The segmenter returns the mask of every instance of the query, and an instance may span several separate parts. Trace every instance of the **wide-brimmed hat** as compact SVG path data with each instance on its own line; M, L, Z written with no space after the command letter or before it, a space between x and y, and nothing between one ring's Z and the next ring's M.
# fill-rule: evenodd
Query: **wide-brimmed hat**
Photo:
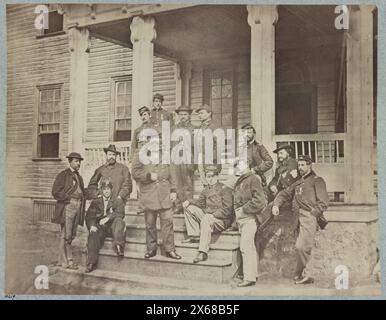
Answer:
M197 113L202 110L205 110L209 113L213 112L212 111L209 105L203 104L205 105L202 105L195 110Z
M281 144L283 145L279 145L279 147L274 150L273 149L273 153L277 153L281 150L286 149L289 153L293 153L294 151L294 149L292 145L288 144Z
M179 112L185 112L183 111L190 113L188 114L192 113L193 110L190 107L186 106L182 106L178 107L175 111L178 115Z
M164 98L162 94L157 93L153 95L153 102L156 98L157 99L161 100L162 103L164 100Z
M84 160L80 154L76 152L71 152L70 154L65 157L68 159L75 159Z
M110 144L107 148L103 148L103 149L106 154L108 151L114 152L116 154L120 154L119 150L118 152L117 150L115 146L116 145Z

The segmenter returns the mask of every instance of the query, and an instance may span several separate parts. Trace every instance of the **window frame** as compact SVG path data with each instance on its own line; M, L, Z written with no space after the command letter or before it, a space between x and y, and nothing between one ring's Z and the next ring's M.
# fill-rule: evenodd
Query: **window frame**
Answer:
M66 34L65 29L65 20L63 14L60 14L57 8L56 7L52 7L52 5L46 4L46 5L48 8L48 14L52 13L53 12L57 12L58 14L62 16L62 30L48 33L44 33L46 29L37 30L36 38L38 39L55 36L62 35Z
M116 129L115 131L116 113L116 95L117 83L127 81L131 82L131 89L132 87L132 76L130 73L129 75L125 74L127 75L116 76L111 78L110 83L110 91L111 97L110 102L109 123L109 141L118 142L122 142L117 140L115 140L115 135ZM130 127L131 132L131 136L129 142L131 141L134 130L132 126L132 115L130 115L131 129ZM132 107L132 101L131 103L131 109ZM131 93L132 95L132 90Z
M62 150L63 124L64 100L64 83L53 83L51 84L44 84L36 86L35 95L35 106L34 110L33 119L34 124L33 129L34 129L32 142L33 148L32 161L60 161L62 156ZM58 143L58 153L57 157L41 157L40 150L38 150L39 146L39 127L40 123L39 119L40 107L40 93L45 90L53 90L55 89L59 89L61 93L60 101L59 120L59 128L58 132L59 136Z

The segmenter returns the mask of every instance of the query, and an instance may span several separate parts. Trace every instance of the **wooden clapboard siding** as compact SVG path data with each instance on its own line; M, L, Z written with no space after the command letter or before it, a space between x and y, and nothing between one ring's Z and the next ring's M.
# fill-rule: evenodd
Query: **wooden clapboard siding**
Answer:
M37 128L34 122L34 112L37 108L36 101L37 85L63 83L63 88L64 103L61 116L61 131L59 156L63 159L68 152L67 146L68 136L69 77L69 56L67 35L61 35L39 39L36 39L37 31L34 27L34 20L36 16L34 9L35 5L7 5L7 43L8 51L7 58L8 62L7 67L7 103L6 182L6 196L31 197L49 197L53 180L56 174L66 166L65 161L31 161L35 154L32 137L36 137Z
M86 138L86 142L109 142L110 138L110 133L113 115L111 112L111 80L116 77L132 75L132 49L92 37L91 40L91 50L89 58L89 75L87 121ZM175 106L176 92L176 76L175 63L161 58L155 57L154 62L153 87L153 91L163 94L165 98L164 105L166 109L174 110Z
M318 127L318 132L322 133L327 132L335 132L335 86L336 86L334 82L329 82L325 83L319 83L317 86L317 99L318 121L317 123Z

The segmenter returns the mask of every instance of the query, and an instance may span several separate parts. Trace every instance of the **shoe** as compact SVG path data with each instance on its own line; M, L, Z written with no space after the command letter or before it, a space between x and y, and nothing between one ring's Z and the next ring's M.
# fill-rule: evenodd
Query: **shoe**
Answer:
M195 259L194 257L193 263L197 263L202 261L206 261L208 259L208 255L205 253L200 251L197 255Z
M238 281L239 280L243 281L244 279L244 278L243 274L239 274L235 277Z
M189 238L182 240L181 243L198 243L199 241L200 240L194 237L189 237Z
M252 286L256 284L256 282L245 280L244 280L240 283L236 285L239 287L245 287Z
M118 256L118 257L122 257L124 256L124 252L122 246L120 245L116 245L116 252Z
M152 251L154 252L148 252L143 256L147 259L148 259L155 256L157 254L156 251Z
M298 276L298 275L294 277L293 280L295 283L303 278L301 277L303 276Z
M177 260L181 260L179 259L183 258L174 251L172 251L167 253L166 252L166 257L171 258Z
M310 277L305 276L305 277L302 278L297 281L295 281L295 284L309 284L314 283L314 279Z
M94 269L94 265L92 264L87 264L85 271L85 273L89 273L93 271Z

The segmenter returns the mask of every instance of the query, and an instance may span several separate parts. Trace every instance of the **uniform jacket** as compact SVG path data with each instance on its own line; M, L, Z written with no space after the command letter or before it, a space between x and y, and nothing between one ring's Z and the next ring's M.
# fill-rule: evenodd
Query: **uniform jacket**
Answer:
M206 186L200 194L198 199L190 201L192 202L190 203L199 207L207 214L213 214L213 216L224 221L225 223L225 228L229 228L234 220L233 202L233 198L232 189L219 182L218 182L213 186Z
M130 152L130 159L132 162L134 155L145 142L143 141L143 137L140 137L141 131L144 129L149 129L151 128L156 130L159 131L157 127L150 121L146 123L143 123L140 127L136 128L133 134Z
M272 205L279 207L287 201L293 200L293 207L294 211L298 211L299 208L311 212L314 216L318 216L322 214L328 207L329 198L328 195L325 182L323 178L317 176L313 170L307 176L303 177L297 181L288 188L281 191L276 197Z
M156 126L162 127L162 121L168 121L170 122L170 126L172 127L174 123L173 116L170 112L166 110L161 107L161 108L158 109L154 108L151 111L151 122Z
M254 142L248 143L247 151L248 157L248 158L251 162L251 167L255 172L261 176L263 176L265 172L272 168L273 165L273 161L266 148L261 144L254 140L252 141Z
M111 197L115 198L119 196L124 200L126 200L132 190L132 185L131 176L128 167L120 163L116 163L113 165L105 164L98 168L90 180L88 188L89 198L96 198L98 195L98 184L101 179L109 178L113 185L112 193Z
M77 188L77 180L74 173L68 168L58 174L55 179L52 189L52 195L57 201L52 222L60 224L64 223L64 210L66 205L70 202L71 196ZM84 219L85 197L83 197L81 207L81 212L79 218L79 225L84 225ZM82 177L79 175L78 177L81 190L84 196L85 194L84 184Z
M201 150L199 150L202 154L202 160L205 166L205 164L213 165L211 164L217 164L217 141L216 136L213 136L213 163L206 163L205 158L205 149L206 139L204 135L206 129L210 129L212 131L212 135L217 128L218 128L215 124L211 119L206 120L208 121L203 121L197 129L201 129L202 131L202 135ZM198 141L200 140L198 140L200 136L196 134L195 139L195 148L199 148Z
M274 186L280 191L290 186L291 185L300 178L300 175L298 171L298 165L296 160L295 159L289 158L289 159L285 161L278 166L275 171L275 174L273 178L269 184L269 187ZM295 174L296 172L296 177L295 177L291 174Z
M173 135L174 130L179 129L185 129L189 132L191 144L190 157L190 159L186 159L186 162L190 161L190 164L181 164L177 166L183 166L188 170L192 171L193 173L196 168L194 164L194 129L196 129L196 127L192 125L190 121L188 121L185 123L180 122L173 128L172 133ZM183 148L183 137L180 137L180 141L173 141L172 144L172 150L174 150L179 143L181 143ZM185 151L181 148L179 157L183 157L183 153ZM188 134L187 131L186 134Z
M102 218L108 217L111 222L118 217L123 219L125 215L125 205L122 199L116 198L113 201L112 197L108 202L105 212L104 207L104 197L100 197L92 200L86 214L86 223L88 230L93 226L98 226L99 222Z
M249 172L239 177L235 184L233 193L234 195L234 206L235 210L241 207L242 209L242 213L240 216L236 216L237 219L256 217L261 224L265 220L261 216L262 210L266 207L267 203L264 191L261 183L261 179L257 176L251 172Z
M150 164L144 165L139 159L139 153L136 153L133 160L132 169L133 178L140 184L140 206L145 210L151 210L168 209L172 207L172 202L170 199L170 192L176 192L176 182L175 173L171 166L166 164ZM152 181L150 177L151 172L159 174L157 181Z

